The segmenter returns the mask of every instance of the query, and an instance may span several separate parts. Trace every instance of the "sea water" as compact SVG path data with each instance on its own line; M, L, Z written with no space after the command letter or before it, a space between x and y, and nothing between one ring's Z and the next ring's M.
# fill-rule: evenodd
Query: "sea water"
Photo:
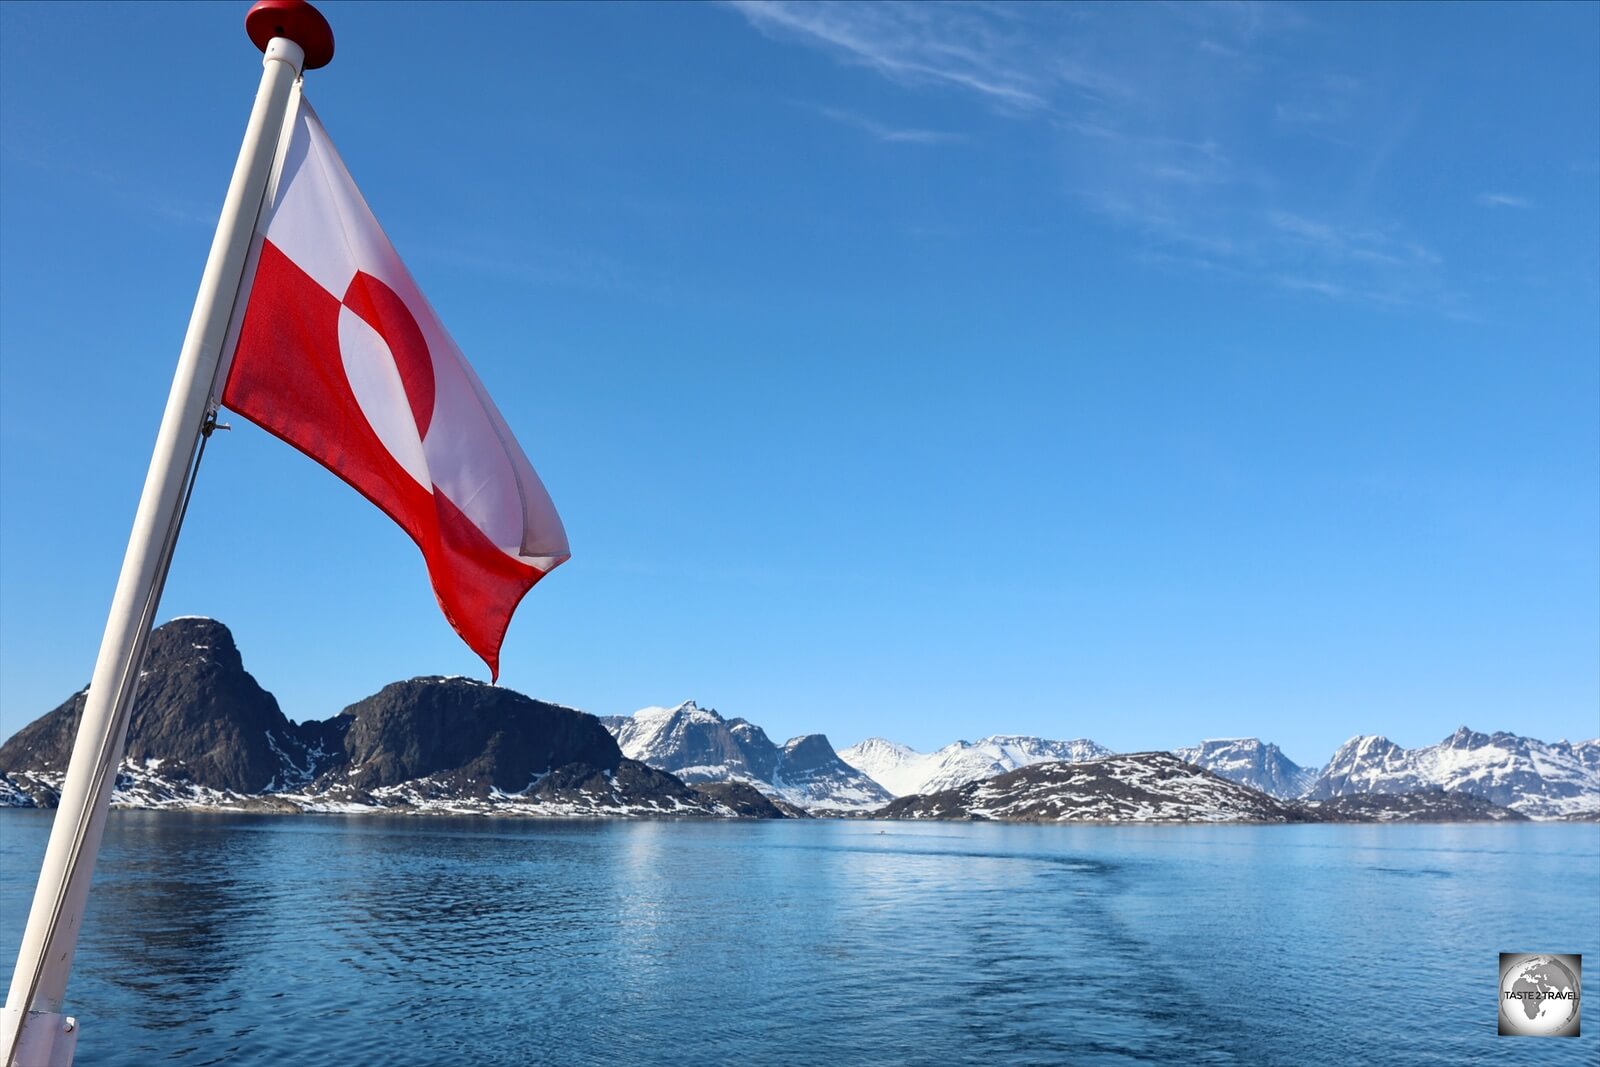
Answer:
M1579 1039L1497 1037L1498 952L1583 952L1600 983L1600 825L1045 826L852 821L561 821L115 812L110 819L67 1005L81 1021L78 1064L665 1065L1247 1064L1318 1065L1600 1062L1600 1000L1589 1006ZM0 951L9 976L49 826L49 813L0 813Z

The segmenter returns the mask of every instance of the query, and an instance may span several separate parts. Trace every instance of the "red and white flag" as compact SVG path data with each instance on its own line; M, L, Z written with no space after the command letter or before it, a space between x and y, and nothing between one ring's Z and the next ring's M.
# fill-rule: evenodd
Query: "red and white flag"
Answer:
M437 598L447 620L498 677L499 652L512 612L530 587L570 556L564 529L545 489L493 403L402 263L347 171L314 112L296 90L253 246L254 276L241 291L234 318L237 340L231 363L221 374L223 404L322 463L392 517L421 548Z

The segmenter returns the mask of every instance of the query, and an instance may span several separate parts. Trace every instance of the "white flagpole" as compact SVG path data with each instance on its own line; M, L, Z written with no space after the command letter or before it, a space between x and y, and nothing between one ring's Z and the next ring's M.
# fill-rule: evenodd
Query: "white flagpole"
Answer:
M293 86L303 67L319 67L332 58L332 34L322 16L302 0L261 0L246 17L249 34L264 51L264 70L186 333L97 658L0 1026L0 1063L7 1067L70 1067L77 1036L77 1023L60 1012L124 743L139 670L178 531L196 449L210 411L218 369Z

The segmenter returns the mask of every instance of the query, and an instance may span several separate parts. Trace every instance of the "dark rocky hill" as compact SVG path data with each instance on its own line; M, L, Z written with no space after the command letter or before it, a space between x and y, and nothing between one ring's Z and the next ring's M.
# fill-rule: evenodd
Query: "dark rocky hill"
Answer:
M1395 794L1374 793L1345 795L1329 799L1304 801L1301 805L1319 820L1345 822L1449 822L1528 821L1528 816L1473 794L1462 792L1450 792L1435 788Z
M183 617L157 628L151 637L129 725L125 760L139 766L151 761L168 761L172 771L198 786L242 793L261 793L308 780L313 770L301 730L284 716L275 700L243 667L241 656L227 627L212 619ZM0 747L0 773L29 772L64 775L86 696L86 688L26 727Z
M135 704L114 802L120 806L332 811L389 810L577 815L784 816L780 808L697 792L674 776L623 756L612 736L594 716L463 678L424 677L391 684L326 720L294 725L285 718L273 697L248 674L228 628L210 619L178 619L154 631ZM68 762L85 695L80 692L0 746L0 803L53 806Z
M355 788L369 790L427 777L475 795L487 795L489 791L520 792L554 769L569 767L614 773L623 757L613 738L595 717L576 710L538 701L516 692L467 679L434 676L393 683L342 711L342 758L324 773Z
M804 809L778 798L771 797L745 782L734 781L701 782L693 787L696 792L720 802L744 817L761 818L812 818L811 814Z

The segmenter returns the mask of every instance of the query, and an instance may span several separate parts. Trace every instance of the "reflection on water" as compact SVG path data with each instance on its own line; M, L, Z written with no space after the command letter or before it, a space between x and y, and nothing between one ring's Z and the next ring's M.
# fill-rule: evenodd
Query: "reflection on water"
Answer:
M1495 971L1499 951L1578 951L1600 960L1600 826L1039 827L953 824L584 822L195 815L116 812L109 827L70 994L83 1023L80 1064L717 1064L1206 1064L1495 1063L1510 1051L1495 1033ZM48 829L47 814L0 813L0 936L15 951ZM1583 1038L1516 1047L1542 1064L1596 1063L1600 1017Z

